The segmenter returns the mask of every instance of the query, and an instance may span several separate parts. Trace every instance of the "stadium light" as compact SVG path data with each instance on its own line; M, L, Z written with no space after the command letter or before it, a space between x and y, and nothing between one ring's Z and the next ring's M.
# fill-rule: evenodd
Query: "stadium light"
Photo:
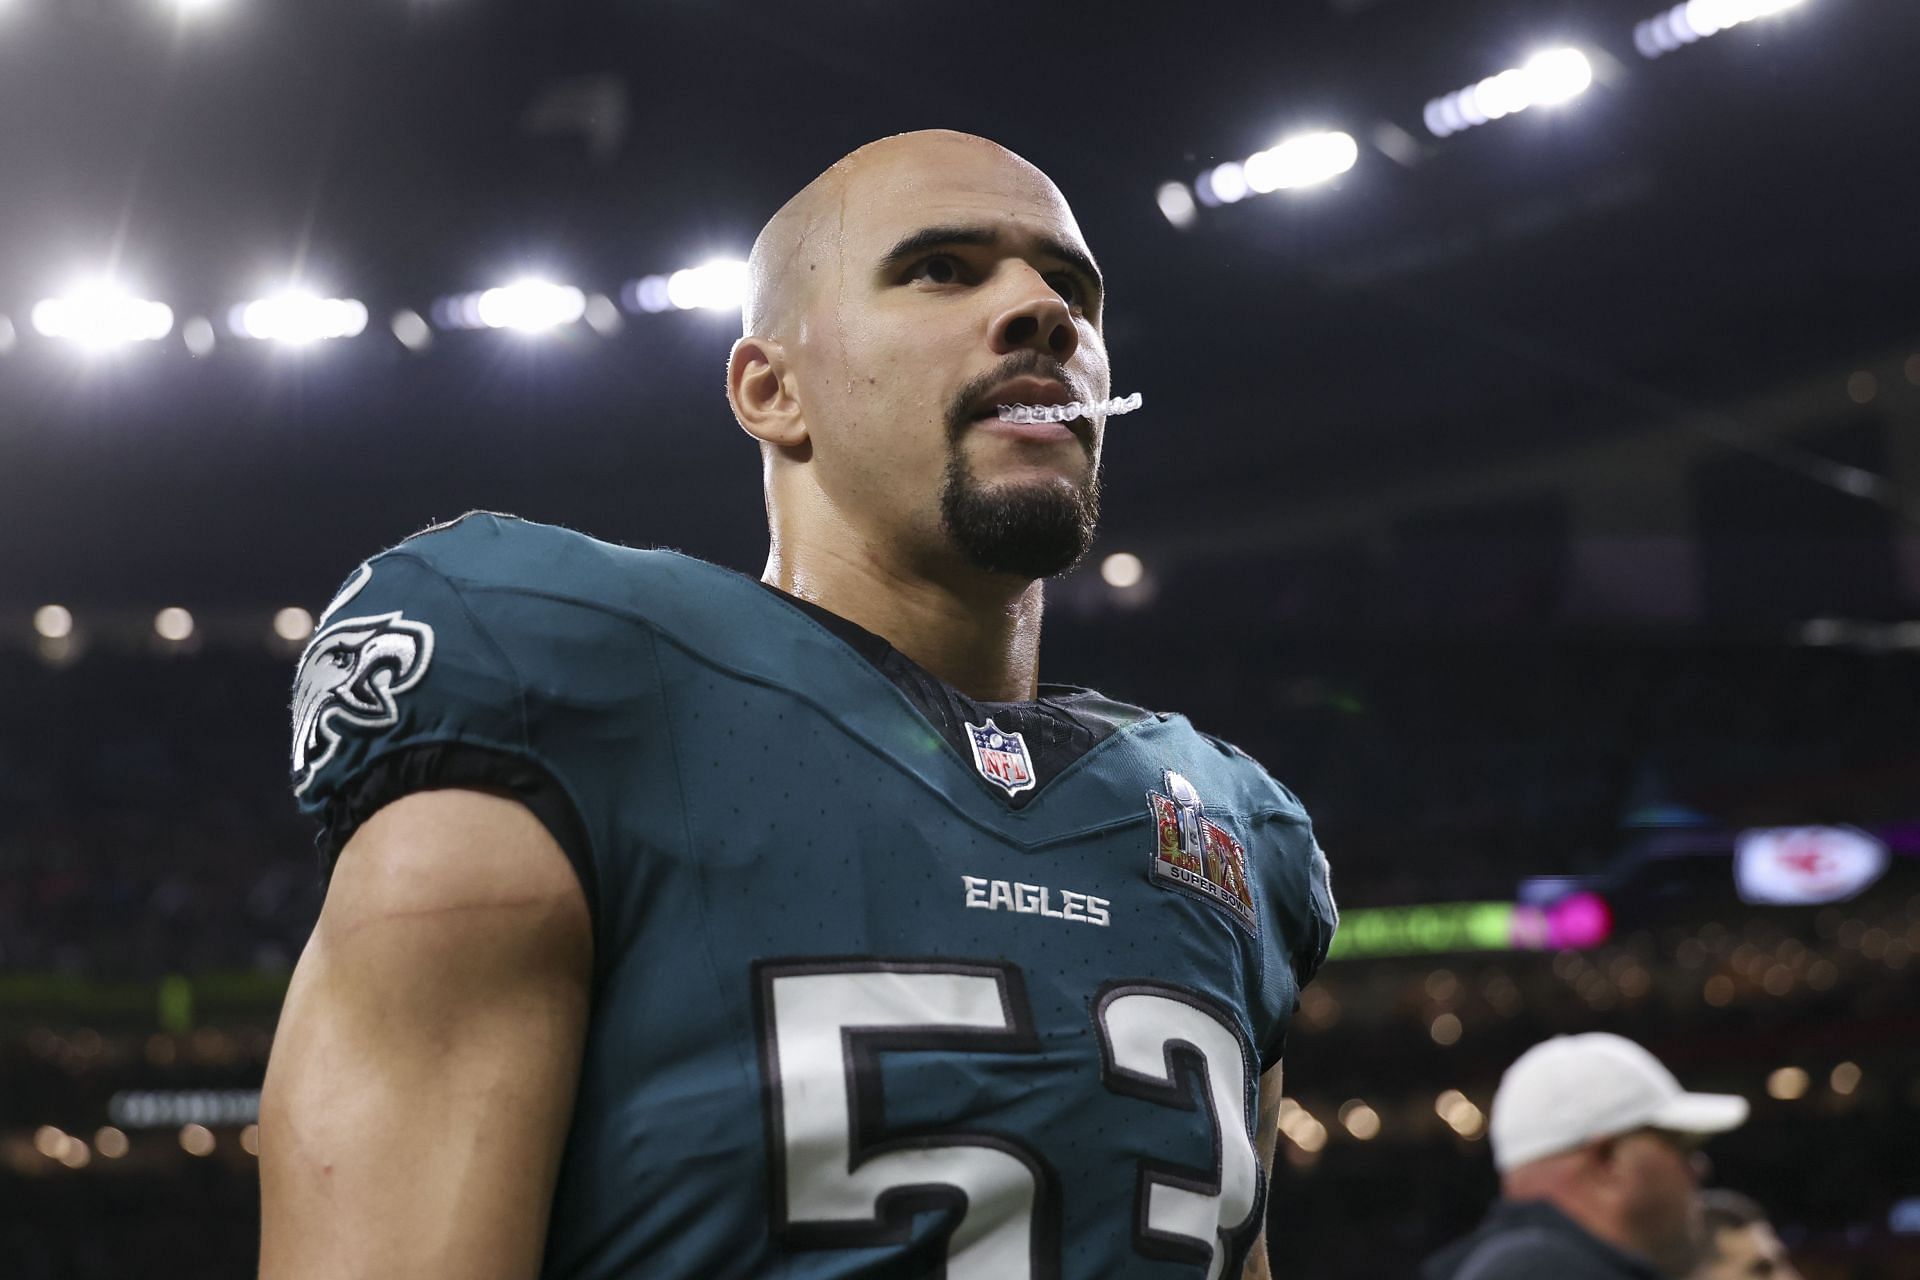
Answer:
M1111 587L1123 590L1137 586L1144 578L1144 564L1138 556L1127 552L1118 552L1107 556L1101 563L1100 572L1103 580Z
M204 317L195 316L189 319L182 326L182 339L190 354L196 358L203 358L213 353L217 343L217 338L212 323Z
M1227 161L1200 175L1193 187L1199 202L1210 206L1235 203L1250 196L1315 186L1351 171L1358 159L1358 145L1351 135L1338 131L1317 131L1294 135L1242 161ZM1166 188L1162 187L1162 209L1166 212ZM1169 211L1169 219L1182 226Z
M1427 102L1422 116L1432 136L1442 138L1534 107L1564 103L1584 94L1594 81L1591 61L1581 50L1570 47L1558 47L1536 54L1521 67L1508 69L1465 88Z
M539 333L579 321L588 311L588 300L582 289L529 276L499 287L440 299L434 306L434 318L445 329L503 329L526 333Z
M649 275L627 283L621 291L621 302L631 311L657 314L674 309L669 295L667 277L662 275Z
M1358 147L1354 139L1344 132L1324 131L1295 136L1249 158L1244 164L1244 177L1250 190L1257 194L1316 185L1350 171L1358 160Z
M533 278L526 278L501 287L486 290L478 296L475 313L483 326L496 329L510 329L523 332L540 332L577 321L585 314L586 297L580 289Z
M195 19L206 16L226 7L226 0L165 0L166 5L182 18Z
M367 307L356 299L324 298L307 291L291 290L236 306L229 312L229 328L235 335L261 341L271 341L290 346L304 346L323 341L355 337L364 332L368 321Z
M296 606L289 606L278 611L273 618L273 630L279 638L290 643L302 642L310 637L314 629L314 620L309 610Z
M412 352L419 353L431 346L433 338L431 329L424 318L410 309L404 309L395 313L389 324L396 340Z
M733 259L717 259L696 267L675 271L666 280L667 301L680 310L706 309L713 310L739 309L743 304L747 287L747 262Z
M1156 193L1156 201L1162 213L1173 226L1183 230L1192 226L1196 219L1196 209L1194 197L1188 188L1181 182L1169 182L1162 185Z
M79 287L62 296L40 300L31 311L31 323L43 337L69 341L87 350L100 350L138 341L154 341L165 337L173 330L173 310L163 303L139 298L111 283L95 282Z
M1770 1073L1767 1079L1766 1088L1770 1097L1782 1101L1797 1101L1807 1093L1810 1083L1809 1073L1802 1068L1795 1066L1784 1066Z
M1637 23L1634 29L1635 46L1645 58L1656 58L1736 26L1798 7L1805 0L1686 0L1660 14Z
M1338 1109L1338 1120L1356 1140L1369 1141L1381 1134L1382 1122L1378 1112L1362 1099L1351 1099Z
M191 638L195 627L194 620L188 610L174 605L158 611L154 620L154 630L161 639L171 643L181 643Z
M47 604L36 610L33 620L36 633L45 640L64 640L72 635L74 628L74 619L70 610L60 604Z
M605 294L594 294L585 299L584 318L589 326L604 337L616 336L624 326L625 321L617 305Z

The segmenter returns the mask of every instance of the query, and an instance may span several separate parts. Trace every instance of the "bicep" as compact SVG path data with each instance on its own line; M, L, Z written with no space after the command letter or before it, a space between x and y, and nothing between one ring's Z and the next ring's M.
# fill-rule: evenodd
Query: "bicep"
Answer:
M264 1280L383 1274L429 1277L530 1277L537 1272L584 1042L591 972L591 932L585 899L566 854L526 808L479 792L449 790L412 794L378 811L343 849L319 921L295 971L277 1031L261 1102L262 1274Z
M1259 1083L1258 1118L1256 1123L1255 1142L1261 1167L1267 1178L1269 1199L1272 1194L1271 1181L1279 1131L1280 1106L1283 1094L1283 1065L1277 1062L1261 1076ZM1271 1274L1266 1250L1265 1227L1263 1222L1243 1270L1243 1280L1268 1280Z

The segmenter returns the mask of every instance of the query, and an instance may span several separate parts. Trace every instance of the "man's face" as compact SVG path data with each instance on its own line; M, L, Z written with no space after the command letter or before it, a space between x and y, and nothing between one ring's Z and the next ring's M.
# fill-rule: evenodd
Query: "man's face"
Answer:
M1625 1196L1624 1211L1639 1248L1669 1275L1684 1276L1700 1256L1707 1239L1698 1189L1704 1161L1697 1138L1646 1130L1628 1134L1618 1140L1617 1158L1621 1163Z
M1743 1227L1721 1229L1715 1232L1710 1256L1692 1273L1688 1280L1801 1280L1784 1247L1768 1224L1757 1222Z
M1000 423L995 404L1105 400L1110 394L1099 277L1066 202L1044 176L990 143L947 135L914 135L882 144L852 166L838 208L838 253L814 269L834 277L810 283L809 300L791 347L817 485L854 526L933 566L957 559L977 569L1032 579L1064 571L1084 554L1093 537L1104 421L1089 414L1070 424Z

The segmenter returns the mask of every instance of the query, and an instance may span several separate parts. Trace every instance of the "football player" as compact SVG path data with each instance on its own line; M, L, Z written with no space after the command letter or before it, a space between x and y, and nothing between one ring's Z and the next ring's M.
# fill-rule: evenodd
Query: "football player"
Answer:
M944 1277L955 1280L1266 1275L1260 1232L1288 1019L1334 932L1325 863L1298 800L1247 757L1172 716L1037 679L1044 579L1076 564L1093 539L1105 421L1002 422L1001 404L1096 404L1110 396L1102 278L1061 193L1038 168L982 138L930 131L880 140L835 164L773 217L753 247L744 329L726 368L732 411L760 449L772 548L760 580L670 552L619 547L559 528L477 513L409 539L356 569L322 618L296 677L292 763L298 802L319 822L328 896L289 989L261 1101L262 1276L435 1278ZM1209 874L1164 859L1156 813L1177 801L1215 862Z

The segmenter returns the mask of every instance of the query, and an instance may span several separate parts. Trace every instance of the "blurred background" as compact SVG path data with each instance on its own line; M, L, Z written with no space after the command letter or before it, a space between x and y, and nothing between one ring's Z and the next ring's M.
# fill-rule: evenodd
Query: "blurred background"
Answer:
M1393 1277L1475 1222L1494 1192L1484 1113L1505 1063L1550 1032L1613 1029L1651 1046L1690 1086L1750 1096L1754 1122L1713 1145L1718 1180L1763 1202L1810 1279L1920 1277L1920 527L1919 5L1885 0L1323 0L1221 9L1123 3L1044 10L986 0L936 13L881 0L505 3L500 0L0 0L0 1272L39 1278L250 1275L258 1238L255 1106L282 990L320 905L315 854L286 792L285 709L293 659L333 588L360 559L436 519L496 508L757 572L765 548L755 454L721 396L743 257L763 219L829 161L877 135L935 125L987 134L1056 178L1108 273L1115 392L1143 391L1147 408L1113 424L1101 546L1051 593L1044 673L1190 716L1263 760L1315 813L1346 919L1335 955L1303 1004L1287 1055L1291 1104L1270 1210L1279 1275Z

